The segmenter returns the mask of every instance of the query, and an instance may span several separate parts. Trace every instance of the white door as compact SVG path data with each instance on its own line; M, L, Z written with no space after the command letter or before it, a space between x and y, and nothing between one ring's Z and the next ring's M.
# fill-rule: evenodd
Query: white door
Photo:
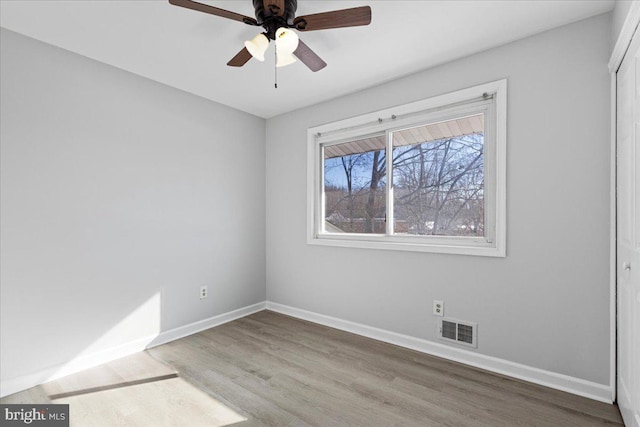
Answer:
M617 252L618 358L617 393L619 406L627 426L640 427L640 35L637 31L617 73L617 240Z

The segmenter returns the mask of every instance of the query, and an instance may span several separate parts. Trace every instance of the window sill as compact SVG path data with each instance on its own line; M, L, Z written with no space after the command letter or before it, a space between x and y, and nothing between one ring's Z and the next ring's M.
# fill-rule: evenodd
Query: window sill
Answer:
M466 238L437 239L431 243L424 238L417 241L408 241L414 237L404 238L398 238L391 241L389 237L381 235L358 235L346 236L335 234L328 234L308 238L308 244L312 245L367 249L375 249L405 251L475 256L498 257L506 257L506 252L503 246L492 243Z

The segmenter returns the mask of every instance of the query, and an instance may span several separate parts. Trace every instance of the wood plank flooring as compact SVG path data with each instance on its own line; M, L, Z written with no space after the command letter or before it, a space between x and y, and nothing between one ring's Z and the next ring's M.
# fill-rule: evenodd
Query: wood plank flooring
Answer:
M63 396L54 403L70 403L72 426L120 425L145 426L278 426L591 426L623 425L617 407L555 390L527 383L330 328L267 311L258 313L118 361L4 398L1 403L44 403L52 401L50 396ZM103 424L92 422L98 412Z

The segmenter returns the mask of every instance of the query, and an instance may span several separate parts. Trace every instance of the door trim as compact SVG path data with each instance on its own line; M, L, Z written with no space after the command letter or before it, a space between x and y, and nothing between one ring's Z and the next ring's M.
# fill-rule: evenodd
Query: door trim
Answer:
M617 167L617 83L617 66L616 72L612 72L610 82L611 87L610 130L611 135L610 152L610 229L609 233L610 239L610 273L609 277L610 295L609 307L610 311L610 335L609 339L610 378L611 400L615 403L617 392L617 267Z
M608 65L610 73L616 74L621 64L625 54L630 44L634 34L640 22L640 2L634 1L631 5L617 40L615 41L615 45Z

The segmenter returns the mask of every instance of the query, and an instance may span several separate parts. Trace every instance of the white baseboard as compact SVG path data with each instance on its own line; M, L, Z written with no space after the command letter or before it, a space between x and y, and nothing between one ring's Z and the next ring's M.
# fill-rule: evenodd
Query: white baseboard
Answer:
M246 316L264 310L266 306L266 302L261 302L202 320L154 335L143 337L127 343L95 353L78 357L67 363L47 368L34 373L0 382L0 397L4 397L53 380L75 373L160 345Z
M0 397L2 397L19 392L38 385L87 369L91 368L104 363L142 351L146 348L147 344L155 338L155 335L145 337L114 347L110 348L91 354L80 356L66 363L43 369L34 373L2 381L0 384Z
M156 336L144 337L128 343L93 354L75 359L68 363L44 369L35 373L0 382L0 398L89 368L203 331L266 309L327 326L458 362L490 371L608 403L612 402L612 387L553 372L445 345L316 313L272 302L262 302L163 332Z
M205 330L255 313L266 309L266 301L255 304L238 309L196 322L166 331L160 333L146 348L152 348Z
M272 302L267 301L266 308L273 311L374 339L454 361L489 371L567 392L607 403L612 403L612 386L605 385L509 361L438 343L368 326L300 309Z

